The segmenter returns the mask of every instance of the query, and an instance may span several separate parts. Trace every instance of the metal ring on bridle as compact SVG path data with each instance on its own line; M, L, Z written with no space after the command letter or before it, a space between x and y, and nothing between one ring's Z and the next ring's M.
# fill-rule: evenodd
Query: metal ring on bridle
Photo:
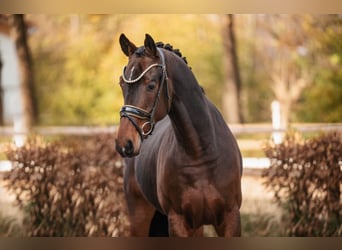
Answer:
M154 127L152 123L149 121L148 121L144 123L141 127L142 134L143 136L147 136L152 133ZM146 132L145 133L144 129L146 125L149 125L150 127L148 131Z

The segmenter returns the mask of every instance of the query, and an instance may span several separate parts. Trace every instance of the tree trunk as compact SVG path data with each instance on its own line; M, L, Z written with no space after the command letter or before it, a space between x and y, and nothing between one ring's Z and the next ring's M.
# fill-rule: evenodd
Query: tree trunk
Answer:
M16 47L17 54L20 73L20 89L23 106L23 115L22 119L24 127L28 132L34 123L35 123L36 113L34 93L34 85L32 69L32 61L30 51L28 44L27 33L27 29L24 18L24 14L16 14L10 16L9 22L11 29L11 35Z
M224 51L223 59L224 71L225 83L225 87L223 95L223 113L226 120L230 123L239 123L243 122L243 117L242 117L240 97L241 82L238 63L235 35L234 28L234 16L231 14L224 16L223 20L222 35Z
M273 74L271 76L273 81L272 88L276 98L280 102L281 122L281 129L287 129L290 122L291 109L293 104L298 101L302 92L311 80L310 74L308 72L302 71L298 74L292 66L291 68L290 62L286 59L278 59L278 62L273 64L279 66L272 70Z

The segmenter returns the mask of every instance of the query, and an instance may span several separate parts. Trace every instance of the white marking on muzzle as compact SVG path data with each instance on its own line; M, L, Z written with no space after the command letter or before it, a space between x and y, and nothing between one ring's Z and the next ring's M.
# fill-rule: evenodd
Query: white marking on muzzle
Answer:
M129 79L131 82L132 78L134 69L134 66L133 66L130 73Z

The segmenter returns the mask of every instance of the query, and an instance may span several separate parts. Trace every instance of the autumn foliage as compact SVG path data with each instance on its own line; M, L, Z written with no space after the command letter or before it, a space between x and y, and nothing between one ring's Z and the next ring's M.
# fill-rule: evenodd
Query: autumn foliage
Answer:
M293 236L342 236L342 202L341 198L342 176L342 134L337 132L332 132L312 139L304 140L300 135L296 134L288 135L282 143L278 145L274 144L269 144L265 150L266 155L271 159L271 167L264 170L263 174L266 186L274 192L274 197L279 204L283 205L289 217L287 228L288 235Z
M12 147L7 150L7 158L13 162L14 168L4 176L8 189L15 194L18 204L26 211L24 222L25 230L29 236L123 236L127 235L128 224L122 182L122 164L114 148L114 135L103 134L84 138L65 139L49 143L37 138L30 141L23 147L19 148Z
M103 134L93 136L70 138L70 137L50 142L37 138L29 141L24 147L18 148L12 146L8 148L6 155L13 163L14 168L4 176L8 190L14 193L20 206L25 212L24 226L26 234L30 236L127 236L129 225L123 192L122 177L122 163L114 148L114 135ZM271 161L271 166L263 171L263 176L267 187L274 192L275 200L284 207L285 225L289 236L342 236L342 205L341 198L342 176L342 133L333 132L311 139L303 139L299 134L289 134L282 143L277 145L271 143L265 148L265 152Z

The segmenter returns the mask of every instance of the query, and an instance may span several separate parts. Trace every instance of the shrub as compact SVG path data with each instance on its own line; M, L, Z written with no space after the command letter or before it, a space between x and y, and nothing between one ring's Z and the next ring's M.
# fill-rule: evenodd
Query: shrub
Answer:
M127 235L128 224L122 184L122 164L114 148L114 135L103 134L89 137L66 139L48 143L40 138L36 138L29 141L21 148L10 147L6 152L7 158L13 162L13 169L4 176L8 189L15 193L17 202L26 212L24 223L26 231L29 236L123 236Z
M289 134L282 143L278 145L270 143L266 147L265 152L271 161L271 166L263 171L263 176L267 187L274 191L274 195L277 202L285 207L289 217L289 222L287 233L291 236L342 236L342 215L341 194L342 172L342 134L337 132L333 132L311 139L305 140L298 134Z

